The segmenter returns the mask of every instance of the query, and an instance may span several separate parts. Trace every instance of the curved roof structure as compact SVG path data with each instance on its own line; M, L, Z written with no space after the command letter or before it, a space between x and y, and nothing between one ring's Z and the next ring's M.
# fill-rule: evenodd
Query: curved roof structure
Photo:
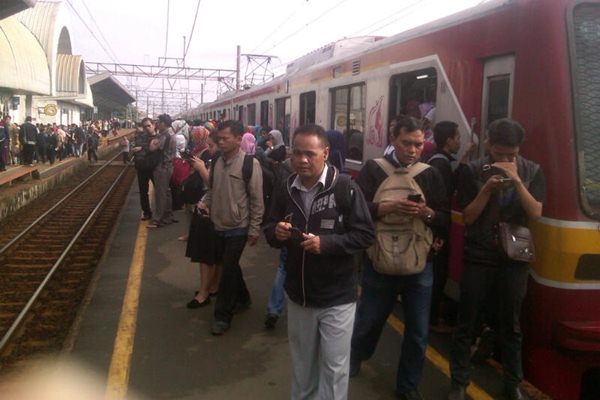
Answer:
M37 39L47 57L47 63L50 67L52 76L56 76L57 70L57 58L58 54L72 54L72 48L70 35L68 27L70 21L68 13L63 3L59 2L38 1L35 7L24 11L15 15L18 20L29 29ZM56 85L56 81L52 80L53 85L52 90L52 95L55 95L58 90Z
M56 90L60 94L64 93L75 94L85 94L85 82L86 78L85 71L85 66L82 57L77 55L58 54L57 59Z
M10 17L0 21L0 54L2 54L2 62L0 62L0 87L14 88L24 93L44 95L50 95L52 90L52 81L49 67L46 56L34 35L16 19Z

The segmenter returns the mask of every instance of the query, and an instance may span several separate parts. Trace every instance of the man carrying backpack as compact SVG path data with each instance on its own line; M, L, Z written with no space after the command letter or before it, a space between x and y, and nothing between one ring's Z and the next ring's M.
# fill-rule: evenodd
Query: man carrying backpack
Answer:
M240 148L241 140L245 130L239 121L230 120L223 123L219 128L217 135L218 146L222 156L213 159L209 177L209 189L197 207L208 213L214 225L216 237L215 242L217 263L222 263L223 270L218 292L211 333L216 336L222 335L229 329L234 313L248 308L252 302L243 277L239 261L246 244L253 246L258 240L264 207L262 189L262 176L259 163L251 156L247 156Z
M363 195L347 175L341 175L334 166L325 164L329 150L327 137L323 128L317 125L304 125L295 130L293 141L292 165L295 171L280 189L276 190L265 231L268 243L275 248L287 247L285 290L289 298L288 307L288 336L293 365L291 399L310 399L339 400L347 398L350 357L350 343L355 312L356 292L356 273L352 256L373 244L374 233L369 211Z
M375 224L376 242L368 251L362 275L362 292L358 305L352 341L351 376L358 374L362 361L368 360L372 356L388 316L392 311L397 295L401 293L405 327L396 385L396 393L400 399L421 399L418 386L422 373L427 338L433 279L432 265L428 257L433 237L431 229L437 226L445 226L449 218L449 210L442 178L437 170L418 161L425 142L424 134L413 117L400 117L391 133L391 142L395 151L381 159L368 160L358 175L357 182L364 194Z

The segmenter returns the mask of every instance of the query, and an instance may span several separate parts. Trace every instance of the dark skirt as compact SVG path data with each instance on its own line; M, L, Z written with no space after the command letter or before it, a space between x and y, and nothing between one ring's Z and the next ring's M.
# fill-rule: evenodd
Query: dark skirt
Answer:
M190 225L185 257L190 258L192 262L198 262L210 265L214 265L216 263L215 250L215 236L213 223L208 216L201 215L196 211L194 211Z

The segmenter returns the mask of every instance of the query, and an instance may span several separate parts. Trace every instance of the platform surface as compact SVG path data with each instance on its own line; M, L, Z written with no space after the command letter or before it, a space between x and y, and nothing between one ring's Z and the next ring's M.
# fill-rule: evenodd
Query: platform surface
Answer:
M270 249L262 237L256 247L247 247L240 262L254 303L250 309L234 317L231 330L221 337L213 337L209 333L214 303L207 307L189 311L185 306L199 285L199 268L184 257L185 243L176 239L188 229L188 220L184 211L177 211L179 223L154 230L148 230L134 337L127 384L129 392L148 399L289 399L291 364L288 347L285 317L281 318L274 332L265 330L263 324L268 296L278 260L277 250ZM140 213L137 186L135 182L119 220L107 254L101 263L93 293L73 338L72 357L98 373L105 384L109 373L125 290L138 230ZM360 375L350 380L349 399L394 399L396 370L402 339L400 332L401 315L399 305L394 312L395 323L386 325L374 357L363 364ZM445 399L450 384L444 368L450 341L450 336L431 334L429 352L420 389L426 399ZM474 371L475 381L480 388L473 397L477 399L501 399L502 380L491 367L483 366Z

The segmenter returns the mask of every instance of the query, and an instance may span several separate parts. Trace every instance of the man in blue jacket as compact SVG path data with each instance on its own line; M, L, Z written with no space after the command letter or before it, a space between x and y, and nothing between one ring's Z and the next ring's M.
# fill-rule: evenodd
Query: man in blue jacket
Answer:
M276 193L265 229L267 240L271 246L280 248L285 246L287 250L285 289L288 297L288 334L293 366L291 399L347 399L350 356L350 346L357 294L354 255L370 246L374 240L374 229L366 201L358 188L347 176L341 175L335 167L326 163L329 150L327 139L323 128L317 125L306 125L298 128L294 135L293 144L292 165L295 171Z

